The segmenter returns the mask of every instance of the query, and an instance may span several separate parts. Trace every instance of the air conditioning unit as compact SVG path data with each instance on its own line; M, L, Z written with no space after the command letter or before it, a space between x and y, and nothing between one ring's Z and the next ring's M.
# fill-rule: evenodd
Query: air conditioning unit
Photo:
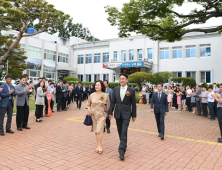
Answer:
M145 57L144 61L148 61L147 57L146 59Z
M114 60L111 60L111 62L114 62Z

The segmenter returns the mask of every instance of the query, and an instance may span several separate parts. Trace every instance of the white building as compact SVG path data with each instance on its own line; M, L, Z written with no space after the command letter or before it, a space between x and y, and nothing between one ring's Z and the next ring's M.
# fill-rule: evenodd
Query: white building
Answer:
M54 81L58 79L69 75L78 77L80 81L95 81L99 79L103 80L107 79L111 82L118 81L120 73L123 72L130 74L139 71L143 71L151 73L167 71L173 72L175 77L192 77L199 83L205 82L210 83L216 82L218 83L222 82L222 78L220 75L220 69L222 65L222 60L220 56L222 53L221 42L222 44L222 35L217 33L211 34L194 33L186 35L181 41L172 43L161 41L153 41L143 35L124 38L121 38L99 41L94 44L81 40L78 44L78 39L72 36L69 41L44 33L43 33L36 36L23 38L20 43L22 47L27 53L28 58L27 63L30 67L30 69L26 71L29 75L31 79L35 80L39 77L43 76ZM10 33L16 34L16 32L10 31Z

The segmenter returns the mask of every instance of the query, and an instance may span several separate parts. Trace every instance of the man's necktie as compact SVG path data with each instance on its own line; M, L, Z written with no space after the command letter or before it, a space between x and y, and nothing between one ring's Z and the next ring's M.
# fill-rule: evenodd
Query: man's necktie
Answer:
M162 93L158 93L158 94L159 102L161 97L160 94Z
M121 101L123 101L125 93L124 95L124 91L125 92L124 88L121 88Z

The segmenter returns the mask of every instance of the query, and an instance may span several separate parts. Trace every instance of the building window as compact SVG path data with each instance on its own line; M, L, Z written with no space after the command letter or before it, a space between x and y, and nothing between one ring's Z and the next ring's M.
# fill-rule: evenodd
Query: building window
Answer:
M182 72L173 72L173 77L182 77Z
M204 45L200 45L200 57L204 57L211 56L211 49L210 44L202 44Z
M160 59L169 59L169 48L160 48Z
M68 63L68 54L59 53L58 60L58 62L67 63Z
M126 61L126 51L124 49L122 52L122 61Z
M109 82L109 74L103 74L103 81L108 80Z
M40 77L40 71L32 70L27 70L27 72L26 70L27 74L30 78L33 77Z
M84 62L84 55L78 55L78 64L83 64Z
M48 50L44 50L44 59L55 61L56 56L56 52Z
M132 61L134 60L134 50L129 50L129 60Z
M29 77L29 79L35 81L33 80L38 80L38 79L40 76L40 71L34 70L26 70L26 73Z
M92 63L92 54L86 54L86 64L91 63Z
M55 77L55 73L53 72L43 72L43 76L47 79L49 80L53 80L54 82Z
M86 75L86 80L87 82L91 82L91 75Z
M205 71L207 72L201 72L201 82L204 83L202 82L211 83L211 72L209 71Z
M114 61L118 61L118 52L116 51L114 51L113 61L114 59Z
M94 82L98 80L100 80L100 74L95 74L94 77Z
M194 79L195 81L196 79L196 72L186 72L187 77L190 77Z
M195 45L193 46L186 46L186 58L191 58L196 57L196 46Z
M20 44L20 47L21 51L25 51L25 45L24 44Z
M81 83L83 80L83 75L78 75L78 79Z
M182 58L182 47L173 47L173 58Z
M38 58L41 59L41 48L34 47L32 46L28 46L28 54L27 52L28 57L34 58ZM25 47L23 44L23 49Z
M94 63L100 63L100 55L102 54L98 53L95 53L94 56Z
M153 59L153 49L152 48L149 48L147 49L148 59Z
M139 49L138 52L138 60L141 61L143 60L142 51L142 49Z
M103 53L103 62L109 62L109 53Z

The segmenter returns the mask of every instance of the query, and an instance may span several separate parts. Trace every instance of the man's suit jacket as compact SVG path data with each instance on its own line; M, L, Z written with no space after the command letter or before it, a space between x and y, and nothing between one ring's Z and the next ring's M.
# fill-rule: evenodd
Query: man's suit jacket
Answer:
M154 109L154 113L158 113L165 114L165 112L169 112L168 100L167 99L167 94L166 94L163 92L161 92L161 96L160 101L158 97L158 92L155 92L152 97L150 105L151 105L151 109L155 108Z
M107 88L106 91L106 92L109 96L110 101L111 103L112 97L113 90L111 88Z
M6 107L8 104L9 100L9 96L10 96L7 83L5 83L0 87L4 89L0 92L1 99L0 103L0 107ZM14 106L14 101L13 96L16 96L15 87L12 85L10 85L10 89L14 89L14 91L11 95L11 97L13 108Z
M119 118L126 119L135 118L137 117L136 108L135 90L129 87L127 88L126 93L128 92L131 94L128 96L125 94L123 101L121 101L120 90L120 86L119 86L115 88L114 87L111 102L111 106L108 113L110 115L112 115L114 110L114 114L115 119L121 119ZM114 107L115 108L115 112L114 109Z
M61 91L64 90L62 85L62 89L59 84L56 88L56 97L59 98L63 98L64 97L63 93L65 93Z
M16 86L15 87L15 91L17 95L16 107L17 106L24 106L26 101L27 106L28 105L29 107L29 100L28 96L29 92L29 87L26 92L25 90L24 92L22 84L20 83ZM29 85L25 84L25 88Z
M78 85L75 89L75 95L77 95L77 98L82 98L83 91L83 87L81 85L80 89Z
M66 91L63 93L64 98L67 98L68 94L68 87L65 85L63 85L63 89Z

